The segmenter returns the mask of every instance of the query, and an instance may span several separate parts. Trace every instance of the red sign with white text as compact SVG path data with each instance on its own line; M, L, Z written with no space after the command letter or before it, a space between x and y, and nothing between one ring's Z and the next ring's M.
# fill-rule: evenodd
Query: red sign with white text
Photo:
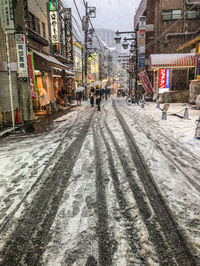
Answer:
M148 95L149 94L152 92L153 92L153 90L148 77L144 71L142 72L140 72L139 75L140 80L144 88L144 89Z
M163 93L169 91L169 85L170 73L169 69L159 69L159 93Z

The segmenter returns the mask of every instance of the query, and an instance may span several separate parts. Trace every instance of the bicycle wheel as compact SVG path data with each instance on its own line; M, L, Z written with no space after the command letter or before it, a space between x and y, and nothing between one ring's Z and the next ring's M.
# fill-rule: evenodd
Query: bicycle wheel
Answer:
M132 102L132 99L133 98L129 97L126 99L126 103L129 105L130 105L134 102Z

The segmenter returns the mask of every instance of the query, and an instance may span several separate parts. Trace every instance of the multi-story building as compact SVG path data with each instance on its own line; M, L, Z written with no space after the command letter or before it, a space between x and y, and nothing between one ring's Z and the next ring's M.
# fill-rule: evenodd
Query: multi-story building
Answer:
M101 28L103 29L97 29L95 30L97 34L99 37L100 38L105 42L106 42L107 45L111 47L111 46L115 45L114 39L115 33L113 30L107 29Z
M139 30L139 17L144 16L146 17L146 47L145 51L146 55L146 68L153 70L149 75L155 88L158 83L158 70L161 68L170 68L171 77L170 78L170 89L174 91L181 90L187 90L189 81L195 77L195 54L186 54L166 56L159 56L161 54L177 54L177 47L183 43L188 41L193 37L197 35L200 31L199 23L200 19L200 2L189 0L142 0L136 13L134 20L134 26L135 30ZM183 53L191 53L190 49L185 49ZM149 55L159 54L157 57Z
M73 66L73 59L72 50L73 52L72 34L68 28L67 31L65 27L66 21L66 10L64 13L64 7L61 1L38 0L36 5L32 0L28 0L28 24L29 49L33 54L36 82L36 87L38 99L43 92L43 89L45 89L51 102L59 98L59 92L67 83L67 74L72 75L67 64ZM70 39L69 44L72 46L69 57L65 48L67 40L66 39L68 35ZM36 109L41 108L37 99ZM68 20L70 21L70 9L69 12Z
M34 121L33 106L36 111L41 109L41 96L45 93L50 101L54 101L58 96L58 92L64 87L68 87L68 93L72 93L71 78L74 74L68 70L73 68L73 47L71 9L65 7L61 0L39 0L35 1L27 0L21 0L15 1L14 7L11 1L2 0L0 8L0 76L1 80L0 89L0 110L3 114L3 122L7 123L11 118L11 114L10 95L7 63L8 59L6 47L9 47L11 64L11 73L13 100L13 105L14 109L20 106L21 115L23 121ZM6 31L8 38L9 41L6 41Z
M77 42L74 42L74 46L73 50L74 54L74 64L73 68L74 74L74 82L75 88L77 88L81 86L83 86L83 50L82 45Z
M17 52L15 39L14 28L15 28L14 24L13 9L2 0L0 8L0 81L1 79L0 86L0 125L9 123L12 119L11 118L11 101L10 99L12 94L13 101L13 105L14 111L19 105L19 101L17 85ZM8 64L8 49L9 49L11 68L11 82L12 90L10 91L9 87ZM7 18L5 15L7 10L8 12L9 10ZM7 39L6 36L6 30L7 32Z

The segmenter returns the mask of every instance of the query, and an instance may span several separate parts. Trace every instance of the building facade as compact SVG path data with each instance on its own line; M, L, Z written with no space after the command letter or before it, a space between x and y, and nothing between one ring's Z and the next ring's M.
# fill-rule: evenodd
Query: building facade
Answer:
M11 64L12 95L14 111L19 106L23 122L32 123L34 120L34 111L37 112L45 105L57 100L59 104L59 91L65 87L68 94L73 94L72 85L73 72L68 69L73 69L73 45L71 9L65 7L61 0L39 0L35 1L27 0L10 1L2 0L0 8L0 76L2 81L0 87L0 109L2 119L0 123L5 124L9 124L11 120L11 110L8 71L8 46ZM42 101L44 95L47 102Z
M199 24L200 20L200 4L195 1L185 0L179 0L175 1L171 0L142 0L134 18L134 26L135 30L139 30L139 19L142 15L146 17L146 41L145 46L146 62L146 69L151 68L150 55L155 54L177 54L177 47L183 43L188 41L192 38L199 34L200 30ZM190 80L195 78L195 65L189 65L185 62L189 59L187 57L183 64L172 65L175 67L171 67L170 88L173 91L180 90L188 90ZM153 71L147 72L154 87L158 84L158 69L154 68ZM171 65L164 62L160 67L166 68ZM183 53L190 53L191 49L185 49ZM182 100L186 101L187 96Z

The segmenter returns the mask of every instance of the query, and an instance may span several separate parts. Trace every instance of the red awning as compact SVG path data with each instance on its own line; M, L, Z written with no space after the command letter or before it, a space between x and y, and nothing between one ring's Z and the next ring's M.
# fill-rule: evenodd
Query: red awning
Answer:
M183 68L196 67L197 63L197 58L195 54L196 53L185 53L181 54L151 54L150 56L149 69L152 70L156 68Z

